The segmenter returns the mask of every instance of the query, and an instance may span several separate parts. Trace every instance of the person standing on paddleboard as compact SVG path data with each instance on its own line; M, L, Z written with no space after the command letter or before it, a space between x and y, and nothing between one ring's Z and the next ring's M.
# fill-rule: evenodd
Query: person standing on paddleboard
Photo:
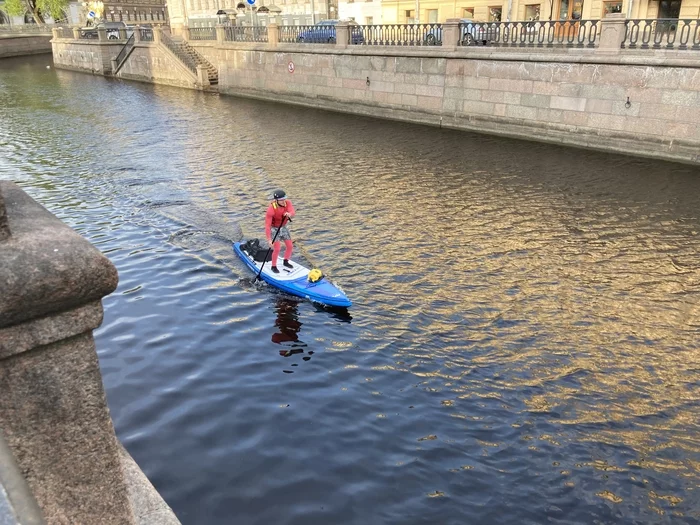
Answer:
M286 226L290 219L295 215L295 211L291 201L286 198L286 193L282 190L275 190L272 201L266 212L265 225L266 236L268 243L272 249L271 270L275 273L279 273L277 266L277 262L281 247L281 241L285 241L285 252L283 258L283 265L288 268L293 268L293 266L289 261L292 254L293 246L290 233ZM273 245L273 238L275 241Z

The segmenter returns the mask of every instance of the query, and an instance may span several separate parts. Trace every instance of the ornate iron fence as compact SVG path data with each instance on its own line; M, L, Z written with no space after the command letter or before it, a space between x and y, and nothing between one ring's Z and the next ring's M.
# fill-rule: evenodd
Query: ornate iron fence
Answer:
M594 48L600 33L600 20L560 20L558 21L530 21L516 22L460 23L458 46L483 45L505 47L549 47Z
M625 21L625 34L621 48L634 49L655 49L700 50L700 19L631 19Z
M358 45L414 46L437 46L442 45L442 24L433 23L431 24L395 24L350 26L351 44Z
M189 31L191 40L216 40L216 28L212 27L193 27L189 29Z
M233 26L225 28L225 41L246 42L268 42L268 28L265 26Z
M152 28L147 28L141 27L143 28L139 28L140 34L140 40L146 42L150 42L154 41L153 30Z
M322 25L318 24L313 26L283 26L279 27L279 42L288 43L329 43L334 44L336 41L336 27L333 25Z

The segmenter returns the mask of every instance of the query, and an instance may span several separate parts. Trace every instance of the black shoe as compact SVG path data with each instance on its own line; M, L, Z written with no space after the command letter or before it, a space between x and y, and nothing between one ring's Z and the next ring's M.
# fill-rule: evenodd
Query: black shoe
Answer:
M283 265L288 268L293 268L293 266L286 258L283 262Z
M271 269L273 273L280 273L278 268L275 266L271 266Z

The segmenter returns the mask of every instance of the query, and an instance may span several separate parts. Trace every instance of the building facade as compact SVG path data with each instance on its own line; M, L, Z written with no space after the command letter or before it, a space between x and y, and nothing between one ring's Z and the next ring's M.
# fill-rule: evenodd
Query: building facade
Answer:
M582 19L587 20L602 19L607 13L623 13L628 18L676 18L700 19L700 0L517 0L381 0L383 23L441 23L450 18L467 18L479 21L572 20ZM419 16L416 18L416 8Z
M338 17L338 7L337 0L276 0L275 5L269 0L256 0L254 7L240 0L169 0L168 7L171 25L175 27L212 27L220 23L228 23L236 25L267 25L273 21L282 26L301 25L310 25L326 19L334 19Z
M359 24L364 25L383 24L383 12L381 0L373 0L369 1L363 0L343 0L339 2L339 18L342 20L353 20Z

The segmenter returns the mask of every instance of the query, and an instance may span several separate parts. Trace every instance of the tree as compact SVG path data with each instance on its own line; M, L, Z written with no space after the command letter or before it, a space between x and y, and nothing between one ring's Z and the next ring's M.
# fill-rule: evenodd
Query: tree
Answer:
M48 14L56 20L64 17L64 10L68 7L69 0L5 0L5 9L9 16L20 16L29 13L33 16L37 24L45 24L43 14Z

